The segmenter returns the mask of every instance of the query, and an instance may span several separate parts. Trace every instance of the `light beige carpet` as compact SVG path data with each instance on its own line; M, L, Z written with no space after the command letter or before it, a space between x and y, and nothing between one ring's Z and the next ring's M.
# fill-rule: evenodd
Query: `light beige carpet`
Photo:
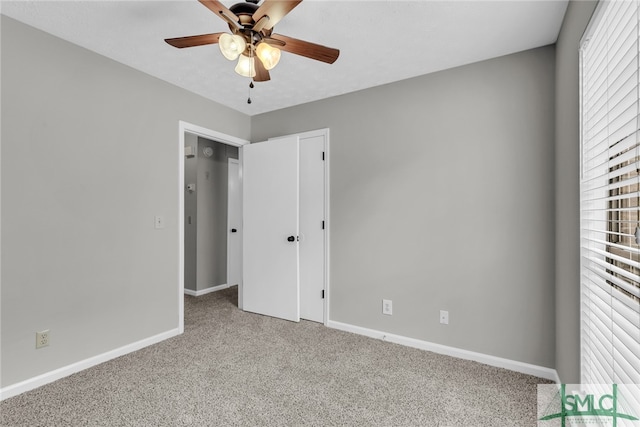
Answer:
M0 403L0 426L325 426L536 426L536 383L549 383L539 378L330 329L316 323L303 321L299 324L243 312L237 309L237 291L236 287L196 298L185 296L185 334L108 362Z

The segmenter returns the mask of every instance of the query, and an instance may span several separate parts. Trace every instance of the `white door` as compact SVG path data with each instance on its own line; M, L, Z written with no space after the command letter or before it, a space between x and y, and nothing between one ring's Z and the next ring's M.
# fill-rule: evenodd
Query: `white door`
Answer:
M294 136L273 141L246 145L242 147L243 175L243 304L244 310L298 322L300 317L299 270L299 254L298 249L299 219L299 148L298 137Z
M242 277L242 247L241 243L242 223L241 196L239 174L239 161L236 159L228 159L228 204L227 227L227 282L228 286L241 285Z
M324 321L324 298L325 268L324 264L325 242L325 205L325 163L324 159L325 141L324 134L307 137L300 137L300 249L300 318L320 322Z

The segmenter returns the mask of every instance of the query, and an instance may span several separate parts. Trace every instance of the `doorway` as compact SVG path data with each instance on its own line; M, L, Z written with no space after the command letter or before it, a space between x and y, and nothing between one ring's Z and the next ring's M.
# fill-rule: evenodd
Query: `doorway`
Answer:
M295 135L302 141L311 143L311 140L315 140L314 146L317 147L309 151L311 158L317 158L317 148L324 148L321 154L323 168L323 174L319 181L316 180L314 186L325 194L320 213L317 209L315 211L324 218L319 225L317 220L312 221L313 227L317 227L322 230L321 235L322 246L320 251L314 251L323 258L316 267L320 265L319 274L312 274L318 287L309 293L316 300L318 293L321 301L319 310L315 310L316 315L308 315L313 320L327 324L329 320L329 300L328 296L330 291L329 270L329 231L330 227L329 212L329 129L316 130ZM241 148L249 143L249 141L224 134L181 121L179 125L179 201L181 208L179 212L179 262L178 277L179 305L178 310L180 331L184 331L184 298L185 284L184 280L185 264L185 217L183 208L186 188L184 176L184 158L185 136L194 135L235 147ZM243 149L239 149L238 158L239 156L238 166L240 178L239 192L241 202L243 199L243 176L246 172L243 157ZM243 310L244 282L244 277L241 277L238 286L238 307ZM305 231L300 230L303 241L305 241ZM299 158L299 163L304 163L304 158ZM245 246L240 239L241 247ZM312 148L310 143L306 148ZM240 210L244 212L242 204ZM321 311L322 318L318 317ZM242 265L243 271L246 266Z
M185 243L187 236L187 227L189 219L185 211L185 197L188 192L186 184L195 184L194 192L198 191L197 181L188 183L185 176L186 169L185 164L186 155L190 149L185 147L191 145L187 142L201 138L221 144L239 151L238 156L241 165L242 152L238 149L250 141L221 133L186 122L179 121L179 158L178 171L179 175L178 196L178 244L179 248L178 281L178 327L180 332L184 332L184 303L185 285L185 274L187 266L192 269L194 265L188 266L187 263L195 259L197 264L197 248L187 247ZM242 285L241 281L238 285L239 299L239 308L242 308L241 296L242 292ZM192 216L191 221L192 225L198 220ZM209 170L209 180L213 176ZM214 286L204 286L203 290ZM196 286L194 293L199 292ZM223 285L230 285L226 281ZM225 206L227 201L225 195ZM225 232L227 227L225 222Z
M186 295L198 296L223 289L238 283L239 278L235 276L233 284L227 280L228 264L237 265L240 260L231 258L240 256L236 251L228 254L228 240L237 240L237 225L233 234L228 228L228 221L241 224L241 212L236 205L232 212L236 217L230 219L228 206L229 186L229 162L233 160L237 164L239 151L237 147L215 141L187 133L185 137L185 213L185 264L184 285ZM234 189L238 187L239 171L235 168L236 177L233 181Z

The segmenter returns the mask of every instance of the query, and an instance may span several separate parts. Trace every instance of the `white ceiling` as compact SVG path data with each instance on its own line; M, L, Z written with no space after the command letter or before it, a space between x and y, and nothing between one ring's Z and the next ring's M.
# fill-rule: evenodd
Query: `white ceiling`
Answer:
M251 94L252 104L247 104L249 80L234 73L235 64L226 60L215 45L181 49L173 48L164 42L164 38L227 31L228 25L196 0L164 1L32 1L2 2L1 13L249 115L253 115L300 104L554 43L558 37L568 0L454 1L305 0L276 25L274 32L340 49L340 56L333 66L283 52L281 62L271 73L271 82L257 83ZM221 0L228 7L239 1Z

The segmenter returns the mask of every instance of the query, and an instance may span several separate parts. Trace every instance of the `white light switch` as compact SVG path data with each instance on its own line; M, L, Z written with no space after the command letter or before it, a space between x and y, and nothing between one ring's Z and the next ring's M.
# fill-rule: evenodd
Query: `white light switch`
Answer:
M390 300L383 299L382 301L383 305L382 309L382 313L386 315L392 315L392 301Z
M156 229L161 229L165 228L165 221L163 216L156 215L154 218L155 228Z

